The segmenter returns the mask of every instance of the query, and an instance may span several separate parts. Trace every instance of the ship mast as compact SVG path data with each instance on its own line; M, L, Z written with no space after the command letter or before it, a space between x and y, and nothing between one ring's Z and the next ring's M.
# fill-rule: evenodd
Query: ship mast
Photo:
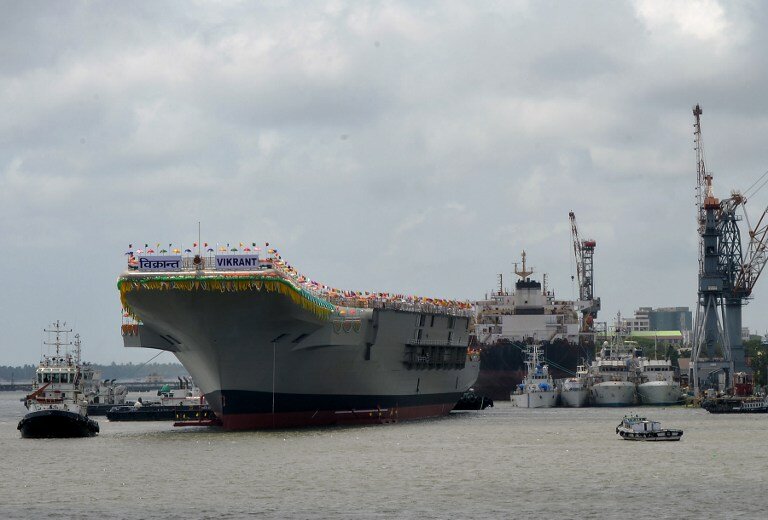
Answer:
M81 348L80 333L75 334L74 347L74 358L75 364L79 366L81 362Z
M515 268L514 272L520 277L524 279L531 275L534 271L532 267L528 270L526 270L526 253L524 249L521 254L522 258L522 269L518 270L518 264L516 261L514 264Z
M73 329L64 329L66 322L60 323L58 320L52 324L52 329L44 329L44 332L49 333L49 340L52 333L54 335L54 340L44 342L45 345L51 346L55 346L56 354L57 359L61 354L61 347L64 346L72 345L72 342L68 341L68 335L63 342L60 335L70 333Z

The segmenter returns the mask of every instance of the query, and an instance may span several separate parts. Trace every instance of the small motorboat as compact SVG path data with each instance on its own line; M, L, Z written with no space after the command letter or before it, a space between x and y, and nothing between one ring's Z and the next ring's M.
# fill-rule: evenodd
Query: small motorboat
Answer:
M683 430L677 429L663 429L660 422L647 419L638 415L625 415L620 423L616 428L616 432L625 440L658 441L679 441L683 434Z

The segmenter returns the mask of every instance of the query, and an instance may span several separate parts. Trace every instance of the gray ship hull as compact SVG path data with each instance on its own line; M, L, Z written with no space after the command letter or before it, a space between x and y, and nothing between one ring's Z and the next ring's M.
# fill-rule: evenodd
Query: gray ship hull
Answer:
M119 283L132 283L133 290L121 290L124 304L143 323L123 328L124 344L172 351L194 379L225 428L238 429L307 426L340 423L386 422L447 414L477 379L480 358L467 356L468 318L439 312L429 313L387 308L334 307L329 312L301 299L301 295L283 284L270 290L252 281L232 290L206 290L198 283L160 286L150 277L125 274Z

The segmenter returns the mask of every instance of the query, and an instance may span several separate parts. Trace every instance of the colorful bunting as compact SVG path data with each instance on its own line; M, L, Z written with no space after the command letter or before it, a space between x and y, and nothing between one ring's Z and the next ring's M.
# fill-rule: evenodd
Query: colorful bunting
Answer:
M468 302L381 292L341 290L312 280L298 272L293 266L285 262L275 248L270 248L266 251L272 256L272 269L257 273L217 276L189 274L165 278L157 277L148 277L137 282L135 279L121 279L118 283L123 299L126 292L142 289L157 290L175 289L198 290L260 290L265 287L270 293L276 291L291 297L294 302L323 317L344 307L353 315L355 307L368 307L382 305L405 305L405 310L423 312L422 307L426 306L427 312L440 312L440 309L455 309L468 310L472 307ZM228 242L226 247L217 245L219 253L238 252L239 248L231 247ZM260 251L255 242L251 243L252 249L239 242L240 247L243 252ZM204 243L207 253L214 253L215 249ZM131 243L125 254L134 256ZM146 253L154 254L155 250L150 248L145 243ZM173 248L173 253L177 254L181 253L181 248ZM138 248L135 252L138 256L144 252ZM192 249L186 248L183 253L192 253ZM167 253L167 249L161 249L159 253ZM269 247L269 242L265 242L265 247ZM197 247L198 243L194 242L193 246Z

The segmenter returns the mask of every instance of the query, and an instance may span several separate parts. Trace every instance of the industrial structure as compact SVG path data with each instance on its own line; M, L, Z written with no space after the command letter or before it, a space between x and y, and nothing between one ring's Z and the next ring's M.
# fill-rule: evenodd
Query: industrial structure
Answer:
M692 356L693 383L697 395L702 386L714 386L718 383L726 388L732 387L733 373L747 371L741 335L742 327L742 306L746 304L768 258L766 251L766 238L768 234L767 209L763 213L756 226L752 228L747 217L749 231L749 243L746 258L742 254L741 236L738 223L743 218L736 212L740 208L746 218L746 195L733 190L730 197L720 201L713 195L712 176L706 169L700 119L703 112L698 104L693 109L697 175L696 197L699 249L698 299ZM749 188L765 186L766 181L759 185L765 175Z
M593 332L598 312L600 308L600 299L594 297L594 268L593 259L596 241L592 239L580 240L574 212L570 210L569 217L571 225L573 246L576 264L576 274L579 291L577 307L582 314L582 332L589 333Z
M693 329L693 320L692 313L688 307L661 307L657 308L649 307L640 307L634 311L634 316L623 319L621 324L618 324L621 328L631 334L637 332L670 331L676 330L680 332L687 343L690 343L690 333Z

